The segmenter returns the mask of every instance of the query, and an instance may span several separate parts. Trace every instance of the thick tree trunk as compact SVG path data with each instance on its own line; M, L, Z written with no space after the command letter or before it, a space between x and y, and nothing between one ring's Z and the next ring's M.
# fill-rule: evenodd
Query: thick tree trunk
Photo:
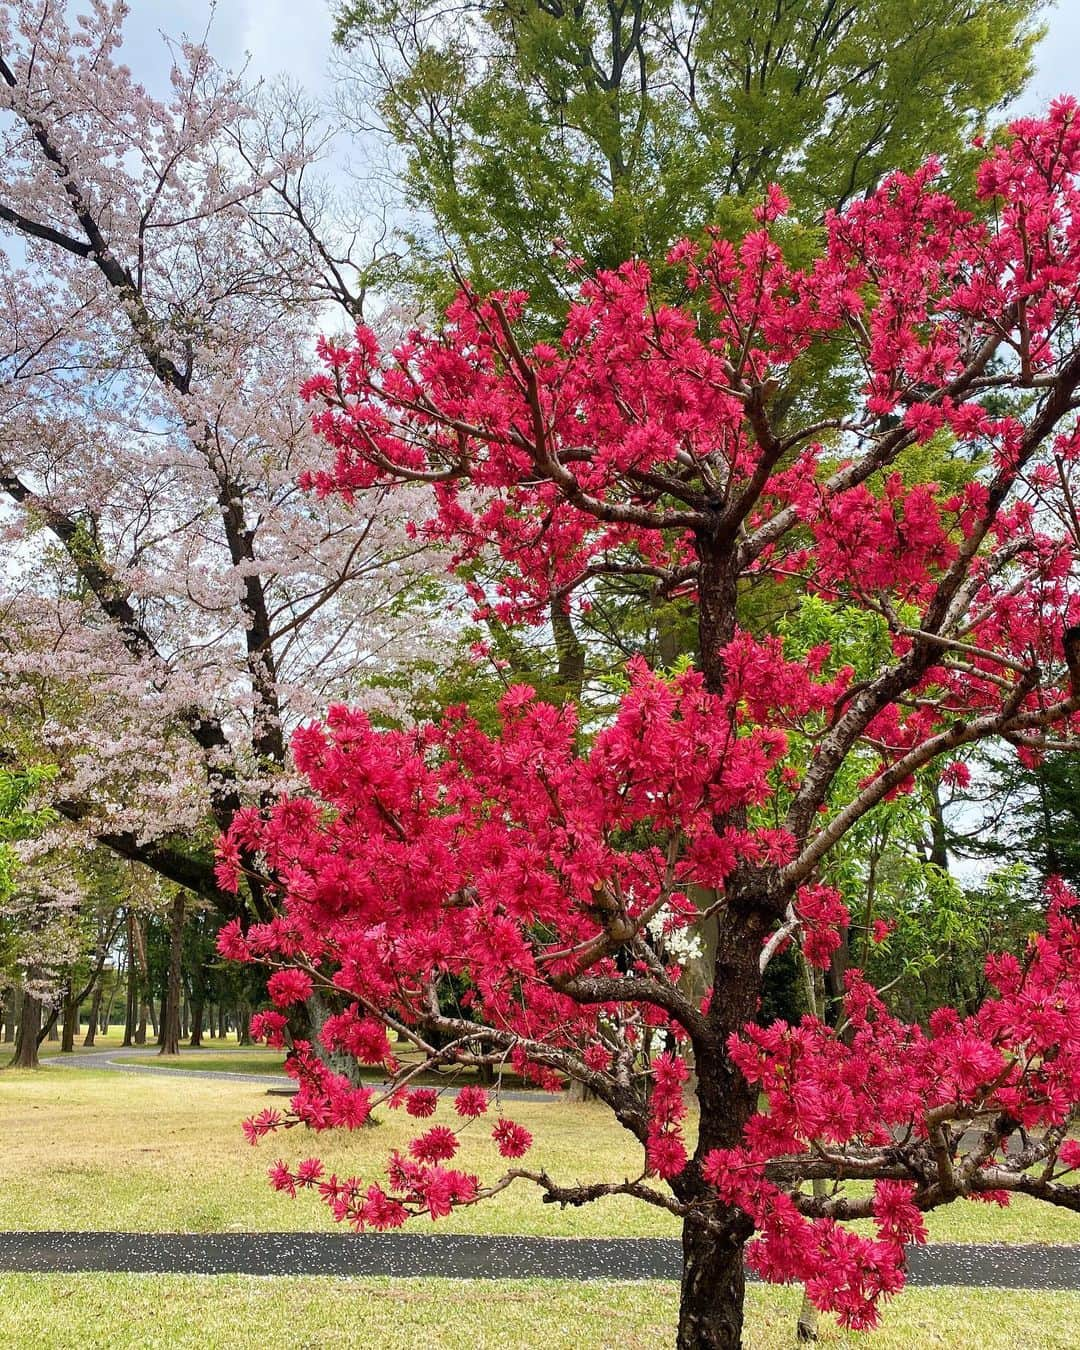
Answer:
M677 1344L678 1350L739 1350L742 1345L743 1312L745 1285L742 1243L732 1238L724 1238L700 1224L686 1220L683 1231L683 1264Z
M185 904L185 892L179 888L171 908L169 960L165 994L162 1006L160 1055L177 1055L179 1051L180 1029L180 1005L182 993L182 944Z
M714 1190L703 1180L700 1169L711 1149L737 1147L742 1141L744 1127L756 1108L757 1092L731 1063L727 1050L728 1038L756 1016L762 985L759 956L765 936L779 911L777 899L756 887L753 878L733 878L727 892L728 906L717 915L712 990L705 1034L698 1041L696 1090L701 1110L698 1141L692 1166L673 1184L679 1199L697 1206L697 1213L685 1220L683 1236L683 1266L677 1350L737 1350L741 1347L745 1285L742 1249L754 1226L744 1213L719 1202Z
M41 1031L42 1003L24 992L23 996L14 1054L9 1066L16 1068L33 1069L40 1067L38 1052L39 1037Z
M578 702L581 698L585 671L586 655L585 649L578 637L569 614L561 601L553 601L549 613L558 661L558 684L560 702Z

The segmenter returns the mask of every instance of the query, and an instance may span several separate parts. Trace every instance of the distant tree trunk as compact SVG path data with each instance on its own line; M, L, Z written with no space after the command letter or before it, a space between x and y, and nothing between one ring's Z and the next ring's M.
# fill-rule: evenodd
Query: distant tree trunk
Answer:
M27 1069L35 1069L40 1067L38 1052L39 1037L41 1031L42 1003L24 991L15 1045L14 1055L10 1063L11 1067Z
M135 1036L135 1045L146 1045L147 1019L149 1017L153 1033L156 1037L159 1029L150 988L150 974L144 926L142 919L136 916L133 921L133 935L137 956L136 967L138 972L140 996L139 1021Z
M190 1039L189 1043L192 1048L202 1048L202 1042L204 1011L204 1001L201 985L197 985L192 992L191 1008Z
M70 978L66 985L63 1009L63 1017L61 1043L61 1053L73 1053L75 1039L80 1029L79 1004L78 994Z
M185 1039L188 1037L190 1028L190 1012L191 1010L189 994L186 982L184 982L182 992L180 1008L180 1036Z
M57 1015L52 1015L47 1026L47 1037L48 1042L53 1043L58 1042L60 1038L57 1029Z
M83 1044L85 1048L94 1047L99 1022L105 982L103 974L95 984L88 1021L88 1028Z
M134 952L134 922L132 913L129 909L127 916L127 948L126 952L127 974L125 1027L122 1045L127 1047L132 1045L136 1031L137 973Z
M123 975L119 960L101 1011L98 1030L99 1034L106 1035L112 1023L115 1000L121 984Z
M14 1044L15 1034L19 1006L21 999L21 990L15 986L11 991L4 1008L3 1027L3 1043Z
M245 999L237 1007L237 1032L238 1044L242 1046L249 1046L253 1043L251 1038L250 1023L252 1012L250 1005Z
M182 991L182 945L185 905L184 890L178 889L170 914L170 937L168 970L165 994L162 1007L160 1055L179 1055L181 1001Z

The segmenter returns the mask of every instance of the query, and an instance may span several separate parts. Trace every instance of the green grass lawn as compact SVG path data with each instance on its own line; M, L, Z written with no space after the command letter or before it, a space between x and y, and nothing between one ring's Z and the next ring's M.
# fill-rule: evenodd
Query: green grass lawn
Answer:
M0 1072L0 1225L6 1228L209 1232L332 1229L332 1220L317 1200L304 1195L294 1202L269 1190L265 1166L280 1154L294 1161L315 1153L340 1173L377 1177L388 1149L402 1145L416 1123L393 1112L377 1128L318 1136L293 1131L251 1148L239 1132L240 1118L274 1102L259 1084L46 1067L36 1073ZM672 1342L677 1290L669 1283L468 1282L423 1280L86 1275L0 1275L0 1345L47 1347L320 1347L574 1347L658 1347ZM822 1327L821 1345L886 1350L960 1346L982 1350L1065 1350L1076 1343L1080 1295L950 1289L907 1291L886 1310L885 1330L872 1339L842 1335L830 1322ZM535 1190L522 1185L440 1223L436 1231L567 1236L674 1236L673 1218L634 1202L612 1199L567 1212L542 1204ZM507 1110L537 1136L529 1161L563 1180L636 1174L638 1151L599 1104L508 1103ZM1008 1212L960 1203L929 1217L932 1240L1080 1242L1080 1219L1019 1198ZM791 1346L798 1291L756 1288L749 1295L747 1345L760 1350ZM482 1126L467 1131L459 1161L488 1181L504 1168ZM436 1118L457 1121L446 1105Z
M185 1050L178 1056L160 1057L154 1056L136 1062L146 1062L157 1068L180 1070L198 1070L245 1074L283 1075L283 1056L278 1052L253 1051L246 1046L222 1053L215 1051Z
M46 1350L255 1350L323 1350L378 1347L382 1350L529 1350L653 1350L673 1343L677 1289L670 1283L574 1284L542 1281L494 1282L467 1281L102 1275L0 1276L0 1344ZM837 1350L936 1350L1073 1350L1080 1313L1080 1295L952 1289L907 1291L887 1307L881 1330L871 1336L843 1333L823 1317L819 1344ZM799 1297L794 1289L750 1289L745 1344L753 1350L786 1350L794 1344L793 1328Z
M355 1133L289 1131L251 1148L240 1133L240 1120L268 1105L285 1106L257 1084L45 1066L40 1072L0 1072L0 1154L6 1161L0 1186L0 1226L10 1229L107 1229L192 1232L328 1229L335 1227L324 1207L310 1194L291 1200L269 1190L264 1169L279 1155L293 1161L315 1154L339 1174L378 1177L389 1149L404 1146L417 1124L401 1113L383 1112L380 1126ZM641 1152L601 1104L554 1102L507 1102L507 1113L533 1131L536 1141L527 1161L564 1182L638 1174ZM674 1236L677 1220L664 1212L624 1198L609 1198L575 1210L542 1204L537 1190L519 1182L488 1203L461 1210L439 1224L438 1232L513 1233L565 1236ZM1007 1211L963 1201L928 1216L932 1241L1080 1242L1080 1217L1018 1196ZM458 1162L488 1182L505 1170L482 1121L466 1129ZM443 1104L436 1119L460 1124L449 1105Z

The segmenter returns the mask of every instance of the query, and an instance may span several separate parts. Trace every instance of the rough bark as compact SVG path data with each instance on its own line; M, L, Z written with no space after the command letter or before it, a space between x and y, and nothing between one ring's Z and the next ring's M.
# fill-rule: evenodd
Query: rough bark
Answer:
M739 1350L742 1345L743 1309L745 1288L742 1241L733 1236L722 1237L705 1226L687 1219L683 1231L683 1264L677 1344L678 1350Z
M10 1067L25 1069L35 1069L40 1067L38 1049L43 1007L41 1001L32 997L24 991L13 1058L10 1062Z

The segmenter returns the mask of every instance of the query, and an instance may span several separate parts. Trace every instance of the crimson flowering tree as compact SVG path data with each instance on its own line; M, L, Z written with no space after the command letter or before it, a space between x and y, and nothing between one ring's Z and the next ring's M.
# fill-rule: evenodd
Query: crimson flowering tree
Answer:
M592 734L523 687L508 688L494 734L454 707L435 725L387 734L344 706L294 737L294 757L312 792L239 814L220 847L221 884L235 888L245 870L275 876L283 903L272 922L224 931L222 952L275 967L259 1030L277 1045L288 1036L283 1009L321 985L348 1001L321 1032L326 1046L387 1069L389 1089L353 1088L295 1042L288 1062L299 1088L289 1111L248 1122L252 1141L282 1126L356 1126L383 1100L423 1120L437 1104L393 1058L387 1031L404 1036L430 1065L510 1065L544 1087L583 1082L642 1145L640 1176L567 1185L521 1162L489 1182L453 1169L457 1131L435 1124L391 1158L386 1183L326 1178L316 1160L271 1169L280 1190L317 1187L339 1220L380 1229L475 1202L521 1179L563 1205L623 1194L681 1216L684 1252L679 1346L740 1345L745 1260L768 1280L803 1282L812 1301L856 1328L874 1325L880 1299L902 1287L907 1245L926 1239L922 1213L958 1198L1006 1203L1016 1191L1080 1210L1080 1146L1066 1136L1080 1091L1080 918L1075 897L1052 882L1044 930L1022 954L988 958L992 994L972 1017L941 1007L924 1027L900 1022L860 972L850 970L837 1019L755 1025L765 968L784 943L801 942L808 961L825 965L851 919L829 877L830 855L863 816L910 786L919 769L993 737L1031 758L1080 731L1075 467L1080 444L1080 116L1065 100L1045 120L1017 122L978 173L986 214L976 219L934 188L934 166L897 178L828 221L822 254L803 269L784 261L784 196L772 189L746 239L679 245L690 291L686 305L661 304L638 262L584 281L559 345L528 345L519 336L525 296L460 294L438 335L415 334L389 354L362 328L350 346L323 345L324 370L305 387L336 464L312 477L322 494L428 482L435 504L423 530L467 559L495 549L506 567L499 596L476 596L512 619L587 600L591 577L637 571L697 598L700 641L696 668L668 677L632 661L618 714ZM806 651L739 627L740 586L755 576L859 610L880 635L878 665L858 678L825 645ZM851 406L822 418L806 405L823 360L851 375ZM697 932L707 953L709 991L691 994L679 955ZM933 452L968 466L948 491L908 470ZM529 1133L501 1118L491 1136L504 1158L525 1155ZM462 1121L486 1114L488 1094L468 1086L453 1101ZM446 975L466 990L452 1016L439 998ZM845 1226L871 1218L875 1237Z

